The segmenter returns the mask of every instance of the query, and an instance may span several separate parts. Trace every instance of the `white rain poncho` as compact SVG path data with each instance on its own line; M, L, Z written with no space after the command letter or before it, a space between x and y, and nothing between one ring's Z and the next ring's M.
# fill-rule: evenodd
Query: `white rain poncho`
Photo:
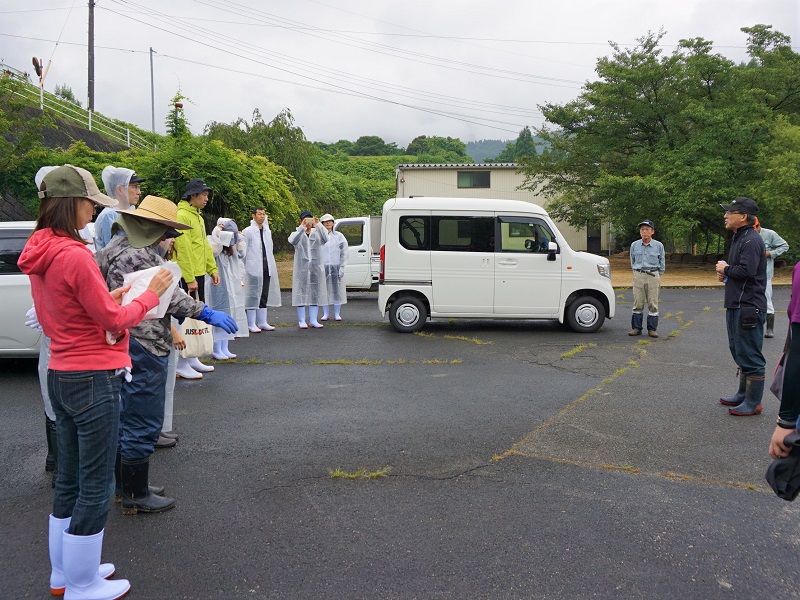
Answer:
M273 242L270 227L266 217L261 230L255 221L251 219L251 225L243 230L242 234L246 241L246 253L244 261L244 270L243 277L245 288L245 305L247 309L258 309L263 285L263 252L266 251L270 278L270 285L267 300L267 307L281 307L280 287L276 262L273 253ZM262 249L261 234L264 242Z
M248 337L249 333L244 298L244 289L242 285L240 259L244 257L246 250L244 238L239 234L235 221L225 218L220 218L208 239L215 257L220 282L218 286L213 286L211 277L205 277L205 299L207 304L211 309L223 312L231 316L237 322L238 330L237 334L229 334L219 327L212 327L214 341L231 340L237 337ZM229 255L225 248L233 248L233 253Z
M104 168L101 176L106 191L106 195L117 200L118 204L115 208L108 207L103 209L95 221L95 246L98 251L103 249L112 240L111 227L118 215L116 210L127 210L131 208L128 198L128 186L131 178L134 174L133 170L109 165Z
M328 304L345 304L347 301L346 288L344 276L344 269L347 263L348 255L348 244L343 234L337 231L328 232L328 241L323 247L323 255L326 279L328 300Z
M328 241L328 233L322 223L318 223L307 236L305 226L300 226L289 236L288 240L295 248L293 270L292 306L323 306L328 304L322 250L322 246Z

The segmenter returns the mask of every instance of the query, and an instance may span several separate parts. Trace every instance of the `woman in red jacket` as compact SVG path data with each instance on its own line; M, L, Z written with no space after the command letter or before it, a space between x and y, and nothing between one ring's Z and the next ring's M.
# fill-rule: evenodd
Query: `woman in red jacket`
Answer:
M127 580L106 581L114 571L113 565L100 565L103 533L113 486L113 474L119 423L119 395L121 380L130 369L127 328L139 323L148 311L156 306L172 280L172 274L165 268L154 277L147 291L125 306L120 305L123 289L109 292L91 252L77 232L89 223L97 206L116 206L116 201L101 193L91 175L83 169L64 164L45 175L39 194L41 200L37 224L18 261L19 268L29 276L38 319L46 336L51 338L51 356L47 376L49 393L56 416L58 452L58 473L49 530L52 593L81 598L116 599L126 594L131 587Z

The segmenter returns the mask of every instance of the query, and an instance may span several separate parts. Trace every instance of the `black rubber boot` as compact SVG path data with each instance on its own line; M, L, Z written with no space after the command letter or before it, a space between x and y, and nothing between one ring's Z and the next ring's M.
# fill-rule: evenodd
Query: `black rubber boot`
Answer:
M648 335L651 337L656 338L658 337L657 330L659 317L657 315L653 316L648 314L646 324L647 322Z
M729 409L730 414L736 416L752 416L760 414L762 410L762 400L765 381L763 373L748 375L746 381L745 399L740 405Z
M631 320L631 326L632 328L628 335L633 336L640 335L643 325L643 313L632 313Z
M165 511L175 507L175 499L159 496L150 492L148 483L149 467L149 457L135 461L121 460L120 471L122 483L122 515L134 515L138 512L152 513Z
M121 473L121 456L119 452L117 452L115 466L115 482L114 501L119 504L122 500ZM162 486L153 486L148 483L148 488L151 494L154 494L158 496L165 496L165 488Z
M774 338L774 323L775 317L774 313L769 315L769 312L766 316L765 338Z
M738 371L739 379L739 386L737 391L732 397L722 397L719 399L720 403L726 406L738 406L744 401L746 388L746 375L740 370Z

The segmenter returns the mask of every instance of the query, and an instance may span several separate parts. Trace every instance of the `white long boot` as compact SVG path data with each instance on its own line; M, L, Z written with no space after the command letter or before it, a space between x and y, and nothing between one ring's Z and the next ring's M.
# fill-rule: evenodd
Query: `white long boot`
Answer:
M308 327L306 320L306 306L298 306L297 309L298 321L298 325L300 329L307 329Z
M203 377L202 373L195 371L189 364L189 359L185 358L179 357L177 361L176 372L176 376L186 379L200 379Z
M189 358L188 361L189 366L196 371L201 373L214 371L214 366L205 364L200 362L199 358L195 357L193 358Z
M341 321L342 317L340 315L341 304L334 304L334 317L335 321Z
M221 346L221 352L225 355L227 359L236 359L237 355L229 351L229 344L230 340L224 340L220 342Z
M256 309L247 309L246 311L248 324L248 328L249 332L253 333L257 333L262 330L257 326L256 321Z
M276 328L268 324L267 317L268 308L258 308L257 311L257 327L263 330L268 331L272 331Z
M318 306L309 306L309 324L314 328L323 328L324 326L323 324L319 323L317 319L319 308Z
M229 358L224 352L222 348L223 342L221 341L213 341L213 352L212 354L215 360L226 360Z
M323 308L323 315L320 320L325 321L329 320L329 305L324 305Z
M49 518L49 553L51 566L50 585L51 594L59 596L64 594L66 584L63 569L62 555L63 541L63 535L70 525L71 517L60 519L56 518L51 514ZM98 576L105 579L111 577L115 571L115 566L111 563L101 563L98 569Z
M63 570L66 582L64 600L115 600L125 595L130 589L130 584L127 579L113 580L106 580L98 576L98 571L102 549L103 531L89 536L77 536L63 532L62 551Z

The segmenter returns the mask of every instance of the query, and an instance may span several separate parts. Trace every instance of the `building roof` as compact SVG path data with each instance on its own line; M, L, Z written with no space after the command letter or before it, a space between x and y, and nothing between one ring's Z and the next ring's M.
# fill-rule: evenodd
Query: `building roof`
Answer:
M517 169L520 166L516 163L459 163L431 164L413 163L411 164L402 164L398 165L397 169L428 169L433 170L452 169L457 168L461 169L468 168L486 169L493 168Z

